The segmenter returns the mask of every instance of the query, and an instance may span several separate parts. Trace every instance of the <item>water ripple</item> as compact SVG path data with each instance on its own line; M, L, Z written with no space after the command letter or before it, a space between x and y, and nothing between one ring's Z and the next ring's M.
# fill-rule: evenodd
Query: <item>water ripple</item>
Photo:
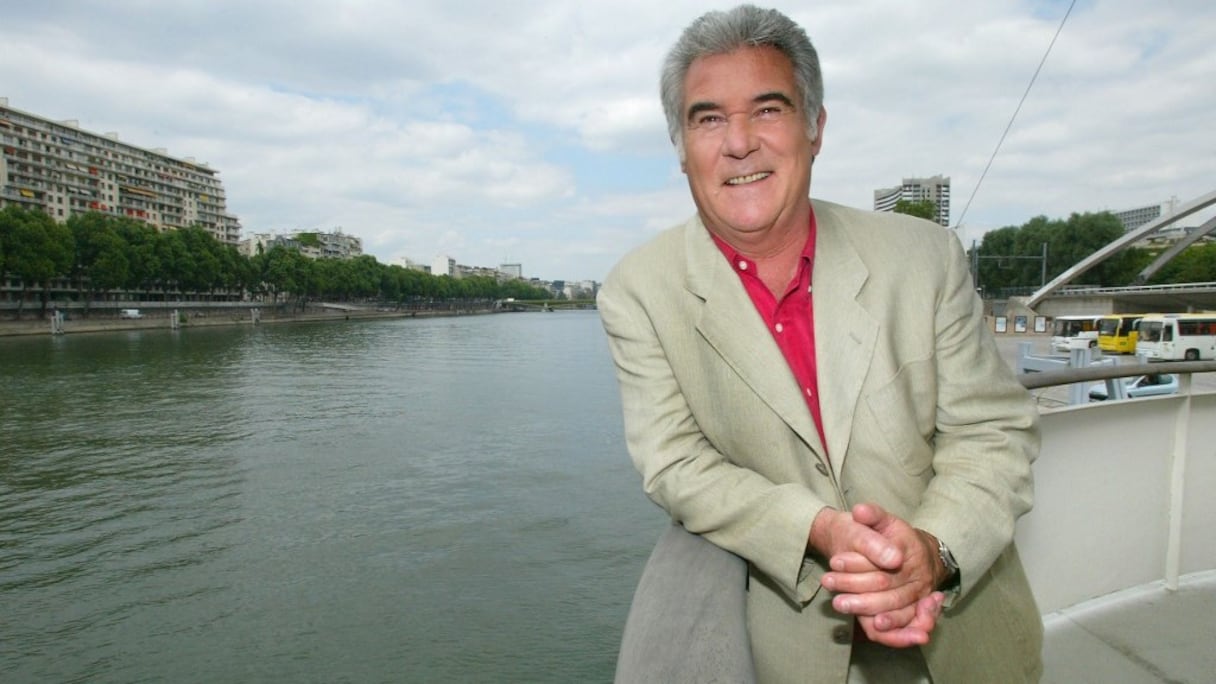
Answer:
M604 681L609 679L632 587L664 520L644 498L621 444L618 398L602 333L594 312L147 332L0 341L0 435L0 597L5 634L0 640L0 681L175 682L228 681Z

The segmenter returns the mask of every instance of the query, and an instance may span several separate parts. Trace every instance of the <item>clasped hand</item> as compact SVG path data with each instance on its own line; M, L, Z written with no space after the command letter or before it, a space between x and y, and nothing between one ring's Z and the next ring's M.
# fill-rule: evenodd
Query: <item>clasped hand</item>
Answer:
M849 513L826 508L816 518L812 528L810 542L817 551L828 558L830 570L821 577L821 585L835 594L831 603L838 612L854 615L870 640L892 647L908 647L927 643L941 613L944 594L936 589L945 572L937 553L937 542L933 537L873 504L857 504Z

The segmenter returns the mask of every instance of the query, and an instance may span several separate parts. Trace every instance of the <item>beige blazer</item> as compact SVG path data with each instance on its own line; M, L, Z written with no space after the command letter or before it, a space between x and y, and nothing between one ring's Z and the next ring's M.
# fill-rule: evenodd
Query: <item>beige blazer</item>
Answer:
M816 559L803 559L810 522L821 508L873 501L946 542L961 566L962 592L946 612L924 653L936 683L1036 681L1041 671L1041 620L1012 542L1015 520L1032 506L1031 464L1038 450L1037 409L996 350L957 237L937 224L896 214L867 212L814 200L817 239L812 288L820 401L827 446L822 445L798 385L746 292L698 217L663 233L623 258L606 280L597 299L620 383L628 448L648 495L686 528L748 561L748 629L761 682L845 682L851 646L852 618L836 614L817 580L825 569Z

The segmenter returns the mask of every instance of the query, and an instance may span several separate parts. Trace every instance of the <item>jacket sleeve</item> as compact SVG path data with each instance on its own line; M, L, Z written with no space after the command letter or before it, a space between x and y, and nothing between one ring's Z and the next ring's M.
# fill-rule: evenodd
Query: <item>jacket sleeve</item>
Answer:
M702 431L670 357L691 352L659 332L672 324L663 307L680 305L660 300L643 267L630 274L619 266L601 288L597 303L615 364L621 395L627 444L633 462L642 475L644 489L648 496L691 532L702 535L711 542L746 559L777 583L792 600L808 603L819 590L818 574L804 567L805 545L813 518L827 503L799 483L775 483L754 470L736 464L717 450ZM732 415L733 422L750 420L747 415ZM656 326L656 317L667 322Z
M935 428L933 437L932 478L910 523L935 535L947 544L959 564L962 583L960 596L965 595L982 577L1012 541L1016 519L1031 509L1033 485L1031 466L1039 447L1038 412L1029 394L1017 380L1008 364L1001 358L983 315L982 304L974 290L965 255L956 237L947 232L948 256L934 324L937 388Z

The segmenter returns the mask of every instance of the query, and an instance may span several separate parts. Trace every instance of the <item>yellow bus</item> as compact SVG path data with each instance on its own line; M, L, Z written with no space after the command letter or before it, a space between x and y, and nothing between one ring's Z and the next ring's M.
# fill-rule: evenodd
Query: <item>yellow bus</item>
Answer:
M1137 323L1146 314L1113 314L1104 316L1099 320L1097 341L1099 347L1103 352L1123 354L1135 354L1138 337Z

